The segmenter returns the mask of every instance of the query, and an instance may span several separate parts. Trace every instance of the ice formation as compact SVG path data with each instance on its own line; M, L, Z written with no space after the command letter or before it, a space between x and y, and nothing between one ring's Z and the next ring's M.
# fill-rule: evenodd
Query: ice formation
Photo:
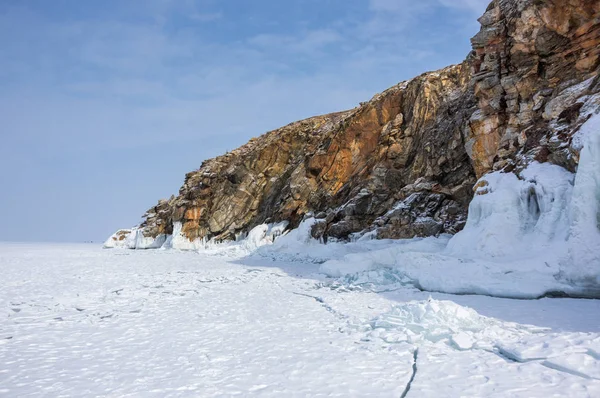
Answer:
M129 229L123 229L118 231L106 240L103 246L105 248L116 248L139 249L157 249L162 247L169 238L168 236L163 234L159 235L155 238L145 236L142 230L136 227Z
M463 294L470 293L523 298L539 297L549 293L559 292L579 296L600 296L600 116L596 113L580 128L579 139L584 143L576 176L556 165L534 162L518 174L497 172L490 173L481 178L477 185L476 194L470 205L467 223L464 229L449 240L447 246L441 249L430 241L416 239L374 251L347 254L340 258L332 258L321 266L321 271L333 277L356 274L369 274L378 269L392 269L395 278L424 290Z
M517 174L500 172L488 173L478 181L465 228L456 235L393 241L385 240L357 239L349 243L331 242L325 245L311 238L311 228L315 220L307 217L296 229L287 232L288 222L259 225L233 242L222 243L207 239L190 241L181 231L182 224L175 222L173 236L145 237L139 229L121 230L107 240L104 247L149 248L167 248L202 251L206 253L241 257L251 255L267 257L277 260L314 262L321 263L320 271L330 276L363 283L384 284L394 283L411 284L422 290L464 294L482 294L506 297L530 298L558 292L579 296L600 296L600 116L593 113L577 134L577 140L582 147L577 175L557 165L533 162Z
M600 289L600 115L595 115L582 127L585 143L581 151L580 160L575 182L570 210L571 225L569 231L569 257L563 269L564 275L570 280L577 283L581 283L592 288Z

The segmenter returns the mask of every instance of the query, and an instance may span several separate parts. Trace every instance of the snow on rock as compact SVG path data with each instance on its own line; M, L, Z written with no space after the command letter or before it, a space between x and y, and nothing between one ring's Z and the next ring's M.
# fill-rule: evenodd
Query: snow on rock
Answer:
M573 136L571 142L571 146L575 152L580 152L589 136L594 132L600 130L600 95L594 95L587 98L583 103L583 105L580 111L581 118L586 118L586 121ZM583 97L580 101L584 99Z
M135 241L136 235L138 228L133 228L131 229L121 229L116 232L112 235L104 242L103 247L106 248L126 248L131 249L135 248Z
M174 230L172 237L165 237L162 248L167 249L188 250L201 252L216 255L223 255L241 257L255 252L261 247L267 245L272 245L276 239L285 234L289 224L286 220L278 223L262 224L255 227L246 234L239 235L236 241L219 242L214 240L198 239L191 241L181 232L182 224L179 222L174 223Z
M297 228L290 231L285 235L274 241L272 245L263 245L255 254L259 256L275 259L294 261L322 262L334 256L339 252L341 244L323 245L311 237L311 229L317 220L311 217L301 222Z
M250 253L263 246L273 244L277 238L283 235L289 223L286 221L280 223L268 224L262 224L252 229L248 234L248 236L240 241L243 249Z
M160 235L155 238L144 236L143 231L137 227L130 229L121 229L107 239L103 246L105 248L115 248L138 249L157 249L162 247L167 240L167 235Z

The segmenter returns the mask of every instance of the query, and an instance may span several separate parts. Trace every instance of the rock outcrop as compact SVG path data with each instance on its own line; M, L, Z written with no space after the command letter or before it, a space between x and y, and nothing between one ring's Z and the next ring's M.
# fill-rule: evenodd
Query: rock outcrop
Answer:
M466 131L467 147L478 177L489 171L517 166L524 160L550 161L575 172L578 159L578 149L570 146L573 134L583 122L581 111L589 96L600 91L598 72L600 61L600 3L596 0L566 0L526 1L501 0L492 2L485 13L479 20L482 26L480 32L472 39L473 51L469 61L472 67L472 81L474 94L477 99L477 110L471 116Z
M427 73L388 89L352 110L306 119L267 133L224 155L205 161L198 170L188 173L178 195L161 201L146 213L139 230L145 241L177 233L193 242L204 239L231 240L262 223L286 221L292 229L309 213L318 219L311 232L316 239L348 239L368 231L378 238L406 238L458 232L464 225L475 182L487 172L496 170L517 171L533 160L554 163L574 172L577 168L580 146L575 138L578 129L600 105L600 3L596 0L494 0L480 19L482 29L472 40L473 50L463 63L434 72Z

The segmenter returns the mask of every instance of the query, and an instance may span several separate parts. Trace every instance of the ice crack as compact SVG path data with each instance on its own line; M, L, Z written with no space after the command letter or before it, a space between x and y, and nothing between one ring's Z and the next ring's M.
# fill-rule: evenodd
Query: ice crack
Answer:
M599 380L599 379L573 369L571 369L549 361L540 362L541 365L554 370L565 373L575 376L590 380Z
M322 307L326 309L326 310L339 318L343 319L347 319L349 317L334 309L324 301L324 299L320 297L298 292L290 292L293 294L297 295L311 298L320 303Z
M411 386L416 376L417 370L418 349L418 347L414 350L413 354L413 358L412 373L411 377L406 386L402 394L401 394L400 398L405 398L409 392L411 388Z

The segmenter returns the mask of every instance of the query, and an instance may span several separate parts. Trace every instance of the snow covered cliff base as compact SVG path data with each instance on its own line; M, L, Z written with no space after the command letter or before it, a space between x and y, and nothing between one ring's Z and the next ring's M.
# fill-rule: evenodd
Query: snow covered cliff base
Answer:
M312 239L310 233L314 219L306 219L296 230L286 231L287 223L260 225L235 242L219 243L203 240L190 241L181 232L181 223L175 223L173 236L160 235L156 239L145 237L140 229L118 231L105 243L105 247L153 248L157 247L199 251L214 255L267 257L279 260L321 263L320 271L332 277L369 285L409 284L426 291L462 294L479 294L503 297L534 298L546 295L565 295L587 297L600 297L600 116L596 113L584 124L575 138L581 149L578 172L574 174L557 165L533 162L518 173L491 172L477 182L465 229L454 236L443 235L435 238L403 240L370 240L372 234L367 233L352 243L331 242L325 245Z
M600 123L597 115L582 127L585 141L581 154L578 172L575 176L559 166L534 162L518 174L496 172L485 175L477 184L475 196L470 205L468 219L464 230L452 237L416 240L366 252L348 254L340 258L332 258L321 266L322 272L338 277L368 273L377 275L385 268L401 281L412 284L423 290L463 294L473 293L507 297L532 298L550 294L565 294L577 296L600 297Z

